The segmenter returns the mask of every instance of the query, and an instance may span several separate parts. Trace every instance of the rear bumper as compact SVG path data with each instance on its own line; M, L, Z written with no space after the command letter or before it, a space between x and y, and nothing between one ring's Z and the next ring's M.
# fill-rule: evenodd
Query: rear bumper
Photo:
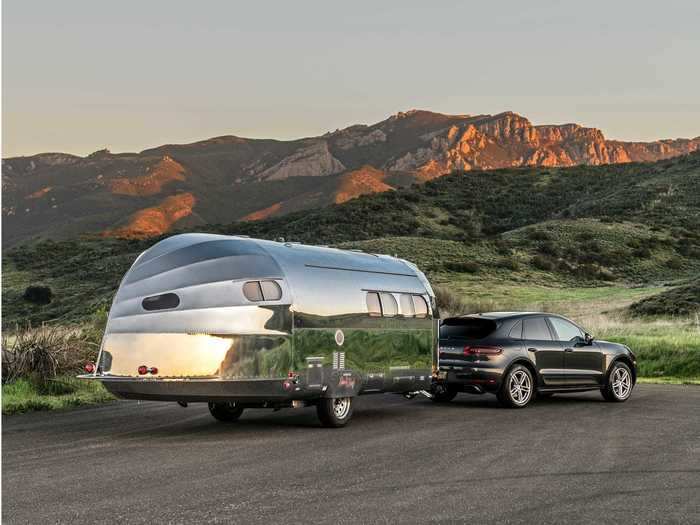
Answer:
M487 368L475 366L465 366L458 369L445 369L441 368L439 376L441 382L446 385L452 390L468 392L496 392L500 388L503 372L503 368Z
M321 396L321 388L305 387L283 379L232 380L216 379L169 379L117 377L85 375L78 378L100 381L110 393L118 397L126 399L165 401L199 402L220 401L236 401L256 403L283 403L295 400L317 398Z

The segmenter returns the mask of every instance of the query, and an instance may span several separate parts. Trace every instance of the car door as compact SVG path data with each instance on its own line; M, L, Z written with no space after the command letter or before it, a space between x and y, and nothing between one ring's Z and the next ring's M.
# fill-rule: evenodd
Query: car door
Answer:
M556 316L549 316L548 320L554 332L555 336L564 346L564 366L567 386L593 386L601 384L604 373L604 357L596 343L586 344L585 339L585 334L579 327L567 320Z
M565 372L563 347L559 341L555 339L544 316L533 316L523 318L522 338L525 348L533 359L544 385L552 387L565 385Z

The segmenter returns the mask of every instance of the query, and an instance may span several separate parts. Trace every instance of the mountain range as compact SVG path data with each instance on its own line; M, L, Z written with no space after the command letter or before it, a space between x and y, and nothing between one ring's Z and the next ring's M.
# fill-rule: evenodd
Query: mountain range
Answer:
M606 139L600 130L575 124L533 125L527 118L511 112L489 115L448 115L419 110L404 111L374 125L356 125L319 136L288 141L223 136L189 144L160 146L137 153L112 153L105 149L84 157L54 152L2 160L3 219L3 246L10 246L31 238L63 238L84 234L111 237L144 238L160 235L171 230L238 221L254 221L305 209L343 203L364 194L384 192L424 182L452 172L520 167L560 167L657 161L700 150L700 137L646 142L626 142Z

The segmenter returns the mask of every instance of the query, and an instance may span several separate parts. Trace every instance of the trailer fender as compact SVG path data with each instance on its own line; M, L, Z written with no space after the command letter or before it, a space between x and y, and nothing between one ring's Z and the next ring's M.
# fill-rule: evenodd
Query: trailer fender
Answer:
M321 397L329 398L350 397L354 397L358 395L362 385L362 378L358 373L351 370L333 370L324 385L322 389Z

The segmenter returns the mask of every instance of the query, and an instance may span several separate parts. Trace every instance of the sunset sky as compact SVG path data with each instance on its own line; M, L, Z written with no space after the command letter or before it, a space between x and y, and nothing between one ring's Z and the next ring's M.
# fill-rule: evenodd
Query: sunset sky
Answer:
M372 123L411 108L463 114L494 113L511 110L530 118L535 124L573 122L601 128L609 139L645 140L700 136L700 1L475 2L374 2L267 2L101 1L5 0L2 9L2 51L3 157L50 151L63 151L83 155L105 147L115 152L140 150L164 143L193 141L224 134L284 139L315 135L356 123Z

